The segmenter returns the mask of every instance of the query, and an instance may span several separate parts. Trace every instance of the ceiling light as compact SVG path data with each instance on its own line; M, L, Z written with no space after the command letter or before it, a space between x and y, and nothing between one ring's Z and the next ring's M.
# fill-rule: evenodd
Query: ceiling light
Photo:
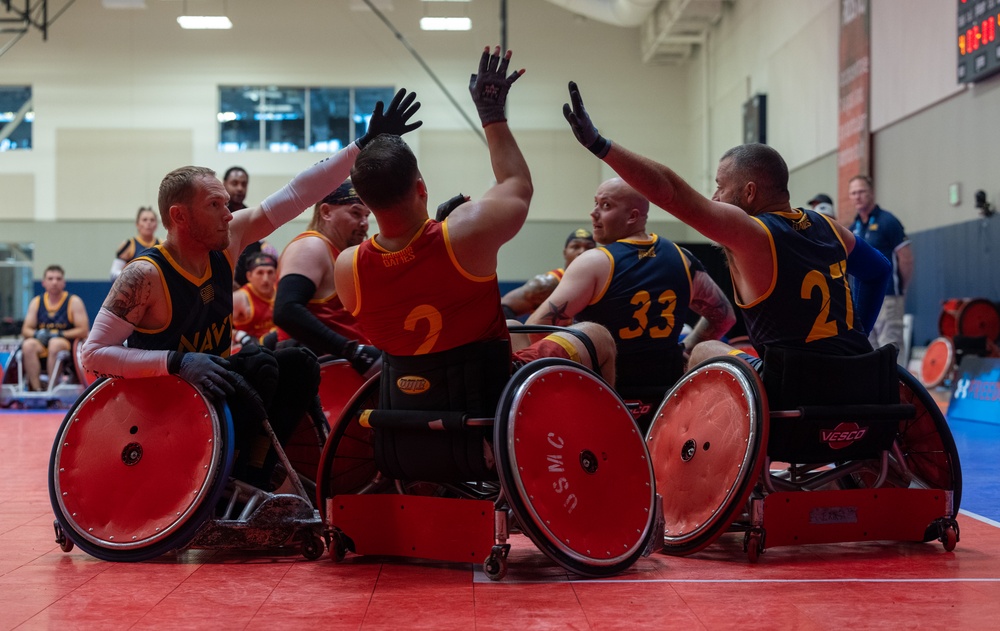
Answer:
M227 16L178 16L177 21L182 28L187 29L232 29L232 23Z
M471 29L471 18L465 17L423 17L420 21L420 26L422 30L451 31L467 31Z
M145 0L102 0L102 7L109 9L146 9Z

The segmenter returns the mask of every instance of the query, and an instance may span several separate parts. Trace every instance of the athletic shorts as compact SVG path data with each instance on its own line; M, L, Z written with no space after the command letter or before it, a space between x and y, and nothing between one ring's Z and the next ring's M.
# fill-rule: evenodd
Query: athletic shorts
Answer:
M513 361L515 369L535 360L546 357L558 357L581 363L581 357L571 342L560 336L552 334L513 354Z
M729 352L729 356L734 356L744 360L761 376L763 373L763 360L760 358L736 349Z

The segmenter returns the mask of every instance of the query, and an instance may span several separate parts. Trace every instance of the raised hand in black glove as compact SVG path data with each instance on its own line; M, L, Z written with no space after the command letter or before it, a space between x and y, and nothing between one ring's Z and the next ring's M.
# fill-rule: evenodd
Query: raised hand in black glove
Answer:
M568 104L563 105L564 116L569 123L575 136L581 144L598 157L603 159L611 148L612 143L599 134L598 130L592 122L585 108L577 85L572 80L569 84L569 90L572 107Z
M173 352L168 360L168 372L177 375L189 383L197 387L211 400L215 403L222 403L227 397L235 392L232 377L229 372L230 364L226 359L204 353L182 353Z
M349 341L344 348L343 357L348 360L351 365L358 373L367 378L371 376L381 368L381 351L370 345L362 345L355 341Z
M355 141L361 149L371 140L382 134L402 135L418 128L422 125L422 121L408 122L421 106L420 102L414 102L416 95L415 91L407 93L402 87L395 95L387 110L383 113L384 102L378 101L369 123L366 133Z
M500 53L500 47L496 45L491 55L489 47L485 48L481 56L478 73L471 75L469 89L484 128L491 123L506 122L505 109L505 101L511 85L524 73L524 69L515 71L508 77L506 73L512 52L508 50L501 60Z
M437 208L435 220L442 223L450 214L454 210L459 206L467 201L471 198L460 193L459 194L440 204Z

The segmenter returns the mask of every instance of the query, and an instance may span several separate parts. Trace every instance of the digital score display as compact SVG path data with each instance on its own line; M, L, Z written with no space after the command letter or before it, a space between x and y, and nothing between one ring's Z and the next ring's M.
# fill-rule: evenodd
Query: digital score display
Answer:
M979 81L1000 71L1000 46L997 39L997 32L1000 28L1000 0L958 0L957 26L958 30L958 59L957 78L960 83L970 83Z

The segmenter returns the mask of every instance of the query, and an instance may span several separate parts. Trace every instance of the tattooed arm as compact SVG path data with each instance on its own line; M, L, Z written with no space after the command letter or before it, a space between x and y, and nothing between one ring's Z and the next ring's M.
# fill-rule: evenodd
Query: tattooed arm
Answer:
M572 265L567 268L563 277L546 301L541 304L529 317L525 323L565 326L571 324L576 315L599 296L611 274L611 260L604 249L593 249L585 252L575 259ZM544 335L532 336L540 340Z
M164 289L157 270L150 262L138 260L129 265L115 281L109 294L96 317L82 352L83 365L87 371L100 377L143 377L169 374L167 369L168 351L158 351L129 348L123 345L135 328L158 329L166 324L166 313Z
M724 293L712 279L706 271L694 271L692 278L692 292L690 308L701 316L690 334L686 336L683 343L688 352L699 342L719 339L735 324L736 318L731 304Z

